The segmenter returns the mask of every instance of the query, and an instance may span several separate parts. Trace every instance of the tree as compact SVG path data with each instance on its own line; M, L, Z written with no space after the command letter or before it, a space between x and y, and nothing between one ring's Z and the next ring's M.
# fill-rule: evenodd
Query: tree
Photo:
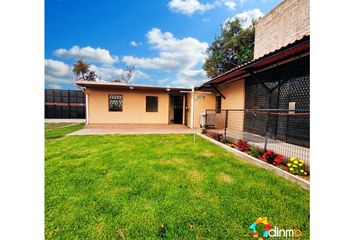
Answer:
M86 63L81 59L74 64L72 72L76 75L76 79L78 80L82 78L84 80L86 80L87 76L87 74L89 71L90 65Z
M85 80L90 81L100 81L100 77L95 73L97 72L92 71L88 71L90 72L86 75Z
M221 34L215 37L213 42L207 50L208 56L202 68L207 72L207 75L211 78L215 77L233 68L238 65L242 64L253 59L254 43L255 25L255 21L252 21L252 24L246 28L242 28L242 20L236 18L225 23L225 25L221 27Z
M127 72L124 74L122 74L121 79L115 80L112 82L119 82L128 83L131 79L135 70L135 66L127 66L125 70Z

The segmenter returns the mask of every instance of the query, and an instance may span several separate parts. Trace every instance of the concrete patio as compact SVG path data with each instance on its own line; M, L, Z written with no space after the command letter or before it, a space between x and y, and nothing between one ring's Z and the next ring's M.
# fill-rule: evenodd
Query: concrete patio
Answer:
M95 124L85 125L85 128L68 135L95 135L116 134L178 134L193 133L194 131L184 125L174 124Z

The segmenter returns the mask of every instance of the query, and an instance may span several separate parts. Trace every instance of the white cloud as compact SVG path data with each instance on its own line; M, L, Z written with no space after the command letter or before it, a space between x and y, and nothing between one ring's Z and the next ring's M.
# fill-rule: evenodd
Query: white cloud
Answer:
M142 43L141 42L131 41L130 44L131 46L136 47L140 46Z
M116 66L100 66L92 65L91 64L90 69L94 71L100 76L101 80L107 81L111 81L119 79L123 78L122 77L126 72L124 69L115 67ZM131 80L138 79L147 79L149 76L145 73L139 70L137 70L133 72L133 75Z
M69 83L74 84L76 80L74 75L71 70L70 66L63 62L50 59L45 59L45 81L50 88L57 88L55 89L61 88L61 84ZM121 68L116 67L112 65L101 65L103 66L90 65L90 69L96 72L100 76L102 80L111 81L119 79L125 74L125 70ZM146 79L150 77L147 74L137 69L133 74L132 81L136 79Z
M54 86L54 85L58 85L64 83L73 83L75 78L69 66L63 62L50 59L45 59L45 82Z
M224 2L224 5L228 8L232 10L234 10L235 9L237 4L236 3L236 2L232 0L228 0Z
M199 86L208 79L206 72L203 70L195 70L187 69L182 71L177 74L177 80L172 81L171 85L178 87L192 87Z
M200 83L206 80L207 78L204 70L195 70L195 68L200 67L204 62L207 56L206 51L209 45L205 42L201 42L195 38L189 37L181 39L176 39L171 32L161 32L160 29L154 28L147 33L148 43L155 49L159 51L159 56L155 57L144 57L124 56L121 60L128 65L132 65L140 68L161 70L167 72L176 72L177 80L171 83L175 85L182 85L186 86L192 83Z
M86 47L81 48L78 46L73 46L73 47L67 50L68 49L63 49L63 48L55 50L53 54L56 56L64 58L78 59L82 57L87 61L95 62L99 63L112 64L118 61L118 57L116 56L111 55L109 51L105 49L99 48L93 48L88 46Z
M169 9L174 12L183 14L191 16L192 15L196 12L203 13L217 7L226 7L232 10L236 9L237 4L235 0L214 0L213 2L207 3L203 3L198 0L170 0L168 4Z
M208 44L205 42L201 42L195 38L189 37L181 39L176 39L171 32L167 32L163 33L160 29L154 28L147 33L148 42L152 47L160 52L158 57L150 58L140 58L132 56L123 56L122 61L129 65L132 65L143 68L157 69L165 71L173 71L185 69L189 69L195 66L200 63L203 63L206 57L206 49L208 48Z
M171 79L167 78L162 78L164 79L159 79L157 82L160 84L166 85L164 84L171 82Z
M252 10L246 11L235 15L234 17L229 18L225 20L224 24L224 26L227 21L234 20L235 18L239 18L242 21L241 26L244 28L246 28L250 26L252 22L253 19L258 19L258 18L263 16L264 14L258 9L254 9Z
M197 0L171 0L168 4L168 6L171 10L175 12L184 14L189 15L191 15L196 12L200 12L202 13L209 10L213 8L215 6L212 4L207 3L205 4L201 3Z
M62 89L62 86L58 84L50 84L49 83L48 88L53 89Z

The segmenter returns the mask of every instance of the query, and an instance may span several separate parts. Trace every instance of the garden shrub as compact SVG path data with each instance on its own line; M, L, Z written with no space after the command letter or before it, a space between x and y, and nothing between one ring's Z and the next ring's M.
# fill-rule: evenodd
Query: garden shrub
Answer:
M263 150L259 148L254 146L250 146L249 148L249 152L251 156L258 158L261 158L264 153L264 150Z
M247 152L249 148L249 144L245 141L241 140L238 140L237 144L236 142L236 146L239 150L243 152Z
M227 138L223 137L221 141L222 143L227 144L231 142L227 139Z
M262 156L267 162L271 164L276 165L280 164L285 158L283 155L277 154L273 151L271 150L267 150Z
M213 139L218 141L222 141L223 137L224 139L223 134L214 132L210 132L209 135L209 137L213 138Z
M300 160L295 157L291 157L290 160L290 161L287 165L289 169L289 172L295 175L300 175L305 176L309 174L304 170L304 160Z

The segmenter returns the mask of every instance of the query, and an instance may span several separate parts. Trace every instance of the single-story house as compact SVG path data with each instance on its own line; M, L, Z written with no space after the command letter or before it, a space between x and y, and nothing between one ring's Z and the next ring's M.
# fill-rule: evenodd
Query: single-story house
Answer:
M309 109L310 89L309 65L310 61L309 10L309 0L285 0L269 13L258 20L255 33L255 42L254 59L236 67L206 82L201 86L194 88L180 88L131 85L112 82L108 83L81 81L76 83L86 94L86 112L88 124L183 124L191 128L200 128L200 114L209 109L214 109L217 115L223 109L286 109L290 108L301 109ZM259 117L252 114L244 113L242 120L238 122L235 128L241 131L245 130L257 134L264 135L265 127ZM273 126L277 126L271 132L280 139L283 137L287 138L281 130L285 126L281 117L277 117ZM309 118L305 124L305 129L301 137L305 142L300 143L306 146L309 139ZM297 122L291 128L297 128Z
M296 102L296 107L300 109L309 109L309 35L277 50L233 69L205 83L201 86L193 89L189 88L156 87L150 86L128 85L119 83L84 81L79 81L75 84L83 89L86 94L86 111L88 124L166 124L183 124L190 127L198 128L200 120L200 114L209 109L239 109L264 108L283 109L288 108L289 102Z
M194 92L194 89L188 88L156 87L152 86L130 85L120 83L116 83L85 81L78 81L76 84L86 93L86 116L87 124L182 124L192 128L192 122L198 122L199 118L194 121L193 108L195 107L195 112L204 111L205 107L210 108L214 108L215 96L210 92ZM197 98L204 103L200 105L192 105L192 95Z

